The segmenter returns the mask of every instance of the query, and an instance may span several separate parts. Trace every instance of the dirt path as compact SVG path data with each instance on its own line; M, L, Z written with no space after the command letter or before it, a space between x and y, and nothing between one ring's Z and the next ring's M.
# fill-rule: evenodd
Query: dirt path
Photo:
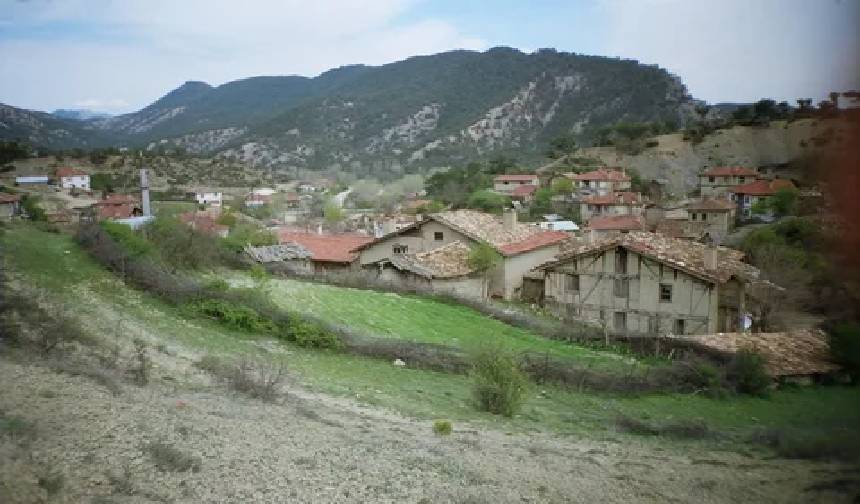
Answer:
M158 365L151 384L142 388L124 382L117 396L87 377L56 373L45 360L30 361L0 357L0 414L19 417L36 429L25 441L4 438L0 443L1 502L357 502L496 502L831 502L846 495L806 490L815 483L840 478L840 466L778 460L763 461L725 452L687 454L633 439L620 444L542 435L514 435L457 424L451 437L434 436L428 422L404 418L390 412L288 385L278 403L271 404L230 393L181 359L163 355L159 359L175 359L170 365ZM157 470L145 447L156 441L199 459L199 471L177 472ZM37 479L56 472L64 474L62 489L48 501Z

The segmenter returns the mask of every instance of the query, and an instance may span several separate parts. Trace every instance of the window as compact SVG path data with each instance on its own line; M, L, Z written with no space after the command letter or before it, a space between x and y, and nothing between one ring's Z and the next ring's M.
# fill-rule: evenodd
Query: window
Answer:
M573 274L565 275L565 282L564 286L566 292L578 292L580 289L580 279L579 275Z
M678 335L686 333L685 332L685 320L681 319L676 319L674 325L674 334Z
M697 213L692 213L691 215L691 219L692 221L696 221L697 219Z
M626 312L615 312L614 317L614 323L613 328L616 330L626 330Z
M659 296L660 302L672 302L672 284L659 284Z
M394 255L395 254L404 254L408 253L408 246L406 245L401 245L397 244L392 247Z
M628 279L624 278L616 278L614 282L614 293L615 297L619 297L624 298L628 297L629 284Z
M654 316L648 317L648 333L654 335L658 334L659 330L659 325L658 318Z
M615 272L621 274L627 274L627 253L626 249L622 248L617 248L615 257L616 261Z
M741 176L740 178L739 176L739 183L741 184L745 183L745 177Z
M711 176L708 178L709 183L714 184L715 182L715 177Z
M442 241L444 240L444 236L443 232L436 231L438 232L434 232L434 240L437 241Z

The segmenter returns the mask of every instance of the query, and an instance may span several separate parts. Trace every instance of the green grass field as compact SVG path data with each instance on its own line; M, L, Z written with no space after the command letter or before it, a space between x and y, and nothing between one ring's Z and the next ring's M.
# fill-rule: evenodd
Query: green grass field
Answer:
M266 284L276 303L286 308L327 320L350 328L362 334L452 346L466 350L488 341L498 342L516 352L548 353L553 356L574 361L583 366L606 369L628 369L632 366L646 366L633 357L606 351L599 351L541 337L529 331L511 326L464 306L419 296L355 289L287 279L275 278ZM241 281L244 277L239 273L231 275L234 281Z
M144 330L169 346L177 345L199 355L211 353L223 356L253 355L260 358L286 361L293 380L311 389L379 406L427 421L441 417L507 431L541 431L608 439L624 435L615 431L615 421L620 414L657 423L685 420L703 421L720 435L710 442L726 444L730 449L746 449L742 440L758 429L780 429L812 436L854 432L860 423L860 392L855 387L808 387L778 391L767 398L733 396L725 399L711 399L697 395L653 394L644 396L581 393L553 386L533 386L521 413L509 419L476 411L472 405L469 377L393 366L390 362L327 351L308 350L277 341L284 352L265 352L258 343L261 337L233 332L205 319L186 319L186 313L147 294L129 288L95 263L66 234L47 233L25 225L7 227L3 237L8 269L17 277L60 301L73 305L90 328L109 341L118 323L132 329L126 331L126 338ZM368 295L363 291L338 292L336 288L288 281L286 287L320 294L316 298L349 299ZM483 334L507 334L512 341L531 341L531 338L498 322L478 318L470 326ZM409 324L410 314L385 318L384 326L393 332ZM435 308L437 317L450 317L460 309L446 304ZM370 310L380 310L384 293L368 297ZM278 294L298 308L303 298L287 292ZM463 340L470 337L466 328L450 328ZM313 313L326 316L321 304L305 310L318 310ZM362 313L367 324L384 324ZM560 350L588 354L587 349ZM336 317L345 317L349 310L336 312ZM408 300L420 307L424 299ZM421 324L433 326L432 317ZM477 315L461 314L466 319Z

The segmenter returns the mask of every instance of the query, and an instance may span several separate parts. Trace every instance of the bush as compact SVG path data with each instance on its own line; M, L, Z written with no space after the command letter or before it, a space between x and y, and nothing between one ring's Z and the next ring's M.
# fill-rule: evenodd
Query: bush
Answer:
M528 379L521 369L513 354L497 345L488 345L473 351L471 357L472 367L473 391L477 405L480 410L511 417L520 409L525 398L528 388Z
M208 372L220 380L225 382L232 390L266 401L273 401L277 396L278 388L286 377L286 367L284 363L272 363L261 361L256 361L245 358L237 362L230 363L212 355L206 355L194 364L198 368Z
M842 323L836 325L830 332L829 342L830 352L833 359L842 366L849 374L852 383L856 385L860 382L860 324L854 323Z
M771 377L766 373L764 365L765 361L764 357L760 354L751 350L741 349L735 355L729 363L727 370L727 375L729 379L734 385L738 392L758 396L766 396L772 383Z
M764 429L753 433L750 439L751 442L769 447L775 451L779 456L792 459L829 460L855 461L860 460L860 439L855 435L849 435L841 433L835 433L827 435L800 435L790 434L780 429Z
M195 270L214 267L219 261L219 238L195 230L175 218L165 217L160 217L146 227L147 236L151 244L156 247L162 260L173 267L181 269Z
M237 305L221 299L207 299L194 303L192 306L198 311L217 320L223 324L234 329L253 332L272 332L276 330L276 325L270 320L261 317L257 311L242 305Z
M131 257L152 256L155 248L141 235L126 225L110 221L103 221L99 224L103 230Z
M196 473L200 471L202 462L200 458L192 455L187 454L170 445L163 442L152 442L144 446L143 450L151 457L157 469L161 471L184 472L191 471Z
M450 435L453 429L451 421L445 420L436 420L433 424L433 432L438 435L443 436Z
M294 318L289 328L287 339L293 341L300 346L310 348L337 348L341 347L341 342L336 334L321 327L315 324Z

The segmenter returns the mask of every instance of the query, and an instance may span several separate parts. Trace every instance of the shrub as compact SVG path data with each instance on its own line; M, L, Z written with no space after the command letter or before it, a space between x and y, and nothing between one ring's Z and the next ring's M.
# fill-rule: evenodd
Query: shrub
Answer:
M779 429L766 429L754 432L749 441L766 446L774 450L779 456L792 459L829 460L856 461L860 459L860 439L856 435L847 435L839 432L826 435L795 435Z
M209 316L234 329L256 332L271 332L276 329L275 324L270 320L264 318L256 311L245 306L232 304L230 302L218 299L206 299L193 304L194 308L205 315Z
M474 350L471 357L472 367L473 391L477 405L480 410L509 417L518 411L521 407L528 389L528 379L521 369L513 354L497 345L487 345Z
M126 225L110 221L102 221L99 226L131 257L149 256L153 254L154 248L146 239Z
M200 471L202 462L199 457L187 454L169 444L162 442L151 442L144 446L143 450L150 456L157 469L161 471L184 472L191 471L196 473Z
M453 429L451 421L445 420L436 420L433 424L433 432L438 435L443 436L450 435Z
M65 477L63 473L55 470L47 470L46 472L38 477L38 485L45 490L48 495L49 496L57 495L63 487L65 483Z
M278 396L278 388L286 378L287 367L283 362L273 363L262 361L257 361L245 358L237 362L226 362L216 356L206 355L196 362L195 366L208 372L228 385L230 389L265 401L272 401Z
M769 375L766 373L764 365L765 361L762 355L751 350L742 349L737 352L728 365L727 374L730 381L734 384L737 391L742 393L759 396L766 396L772 381Z
M830 352L833 359L838 363L842 365L849 375L853 384L860 384L860 324L854 323L842 323L836 325L830 332L829 342Z
M310 348L341 348L341 342L336 334L321 327L315 324L294 318L289 328L288 339L293 341L300 346Z
M132 365L129 371L132 375L134 382L140 386L144 386L148 384L150 380L150 372L153 365L144 341L136 338L133 342L135 347L134 360Z

